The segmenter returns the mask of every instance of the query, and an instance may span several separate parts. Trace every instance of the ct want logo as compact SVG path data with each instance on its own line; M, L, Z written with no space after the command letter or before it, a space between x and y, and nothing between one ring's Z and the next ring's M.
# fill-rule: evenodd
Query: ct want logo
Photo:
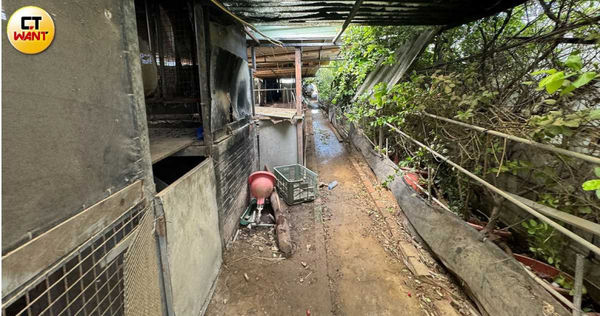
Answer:
M7 33L10 43L19 51L25 54L36 54L41 52L48 48L52 42L54 37L55 29L54 23L50 15L44 10L38 7L32 6L25 6L14 12L10 18L7 25Z

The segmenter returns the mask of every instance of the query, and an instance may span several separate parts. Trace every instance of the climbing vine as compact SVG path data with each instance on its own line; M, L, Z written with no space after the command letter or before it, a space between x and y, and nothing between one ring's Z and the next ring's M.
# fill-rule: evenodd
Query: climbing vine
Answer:
M558 0L547 3L541 0L527 3L495 16L443 31L424 50L402 81L392 86L382 83L377 84L371 92L361 96L355 96L357 90L378 61L394 64L394 51L424 29L413 27L351 27L347 32L341 52L343 59L326 70L319 70L316 81L320 91L326 91L323 102L341 109L347 119L360 125L371 140L377 139L379 128L387 123L397 127L502 189L525 197L544 205L600 223L600 167L577 159L540 150L431 118L427 113L495 130L593 156L600 156L600 44L600 1ZM389 144L386 154L400 166L424 170L432 167L435 173L434 195L467 220L473 217L489 217L495 200L493 194L386 128L384 132ZM528 249L534 256L559 266L566 239L552 228L534 219L505 216L503 220L505 226L522 229L528 241ZM505 203L502 208L513 207Z

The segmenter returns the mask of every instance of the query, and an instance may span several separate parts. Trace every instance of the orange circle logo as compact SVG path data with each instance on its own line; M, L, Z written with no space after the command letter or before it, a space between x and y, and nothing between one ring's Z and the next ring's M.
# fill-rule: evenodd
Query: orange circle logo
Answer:
M53 40L55 32L55 28L54 23L50 15L44 10L38 7L32 6L25 6L14 12L8 21L7 28L7 32L8 38L13 47L25 54L36 54L41 52L49 47Z

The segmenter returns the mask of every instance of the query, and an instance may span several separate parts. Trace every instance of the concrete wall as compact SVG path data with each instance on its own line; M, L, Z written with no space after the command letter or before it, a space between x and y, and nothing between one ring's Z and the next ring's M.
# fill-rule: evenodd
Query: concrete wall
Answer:
M213 161L210 157L157 195L162 203L166 225L167 247L172 293L172 309L176 315L199 315L203 313L209 301L214 282L217 278L222 260L221 253L221 242L218 223L218 208L216 198L216 181L213 166Z
M259 139L260 161L259 166L263 167L265 165L272 169L273 167L298 163L296 130L296 126L287 121L280 122L276 124L268 120L261 120L259 123Z
M68 5L54 1L40 1L34 2L53 15L57 35L49 48L38 55L25 55L15 50L7 41L7 36L2 37L3 52L2 57L4 79L2 89L2 153L3 157L2 182L2 249L4 254L138 179L146 177L150 171L147 147L145 118L137 43L135 32L135 16L126 16L125 11L132 8L132 4L120 1L103 0L83 5ZM3 2L3 11L9 16L24 3L12 0ZM135 38L125 38L132 33Z

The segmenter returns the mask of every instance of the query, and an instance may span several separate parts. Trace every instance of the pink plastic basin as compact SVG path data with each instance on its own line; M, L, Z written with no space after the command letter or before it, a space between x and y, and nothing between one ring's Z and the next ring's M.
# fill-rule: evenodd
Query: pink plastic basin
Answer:
M276 178L272 173L265 171L258 171L251 174L248 180L250 187L250 191L252 196L257 199L257 205L264 205L264 200L270 196L272 192L275 185Z

